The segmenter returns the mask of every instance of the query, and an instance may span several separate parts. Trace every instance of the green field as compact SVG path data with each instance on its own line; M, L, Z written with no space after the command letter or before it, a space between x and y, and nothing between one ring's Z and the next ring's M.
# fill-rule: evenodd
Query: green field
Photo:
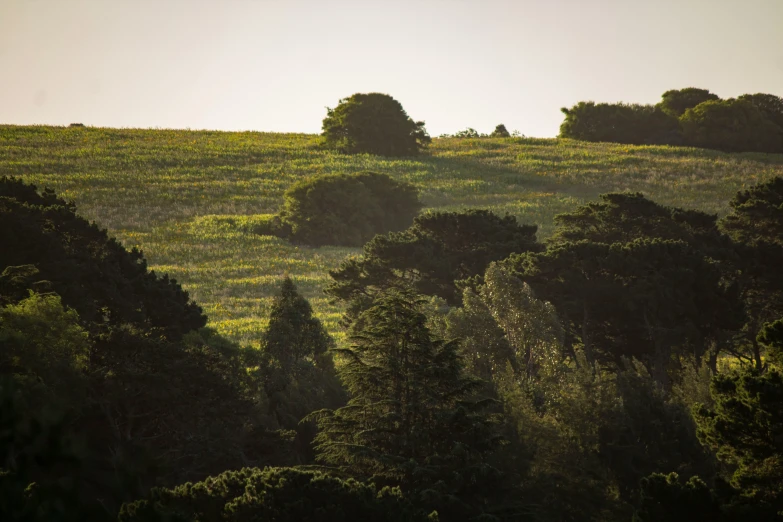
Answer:
M255 216L276 212L286 188L299 179L318 174L372 170L417 184L426 208L449 209L480 207L516 215L522 222L539 224L541 239L551 233L553 216L608 191L641 191L658 202L723 214L729 200L738 189L783 174L783 155L728 154L698 149L652 146L633 146L554 139L435 139L428 153L414 159L388 159L367 155L349 156L321 150L315 135L237 132L0 126L0 175L12 175L52 189L78 205L80 214L98 222L126 245L140 247L156 271L168 273L182 283L208 314L211 326L235 340L253 344L258 339L272 295L285 275L291 275L331 331L338 334L339 308L329 304L321 292L331 269L347 256L358 253L357 249L296 247L274 237L254 235L249 229Z

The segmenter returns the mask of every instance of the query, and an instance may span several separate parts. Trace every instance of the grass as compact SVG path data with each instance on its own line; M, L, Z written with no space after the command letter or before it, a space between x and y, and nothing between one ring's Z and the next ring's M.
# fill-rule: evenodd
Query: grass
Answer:
M277 210L285 189L300 178L327 173L374 170L417 184L426 208L449 209L480 207L513 214L522 222L539 224L541 239L551 234L553 217L607 191L639 191L661 203L723 214L736 190L783 174L783 155L726 154L708 150L659 146L632 146L553 139L436 139L428 153L416 158L390 159L367 155L349 156L321 150L316 135L165 130L0 126L0 175L12 175L52 189L77 204L80 213L104 226L127 246L141 247L155 271L166 272L180 281L210 316L210 325L236 341L255 343L264 324L270 301L284 275L291 276L330 330L338 335L339 308L329 304L322 293L330 269L359 250L331 247L315 249L293 246L277 238L252 234L253 225Z

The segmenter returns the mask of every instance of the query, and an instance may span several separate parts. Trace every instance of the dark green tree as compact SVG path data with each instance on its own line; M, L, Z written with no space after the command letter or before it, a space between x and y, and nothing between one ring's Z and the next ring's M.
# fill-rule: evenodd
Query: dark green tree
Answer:
M742 316L740 306L733 297L732 291L723 286L720 271L695 250L682 241L649 239L611 245L584 241L553 246L545 252L510 257L506 262L525 282L529 283L539 298L552 302L565 326L571 346L580 345L588 360L617 366L624 357L634 357L645 362L658 382L668 385L670 366L677 355L703 356L715 334L725 328L739 327Z
M758 336L758 341L768 347L768 351L767 355L769 360L783 370L783 319L779 319L765 325Z
M507 138L511 136L510 132L506 128L504 124L500 124L495 127L494 131L490 135L490 137L497 138Z
M491 262L503 259L509 254L540 250L541 246L536 240L536 226L518 224L513 216L501 217L487 210L469 210L462 212L433 212L418 216L411 227L402 232L377 236L365 246L362 258L346 260L338 269L329 272L333 281L324 291L334 299L349 305L347 319L351 320L369 305L377 292L390 288L413 288L417 293L438 296L453 304L460 302L460 292L454 282L482 275Z
M565 118L560 127L560 137L597 142L609 142L633 144L676 144L679 140L679 126L677 120L654 106L622 104L612 104L588 102L580 102L571 108L561 108Z
M773 123L783 130L783 98L771 94L758 93L754 94L747 94L739 96L738 99L748 101L754 105ZM779 151L783 152L783 142L781 142Z
M318 176L296 183L286 191L280 217L283 226L290 230L290 239L312 246L335 245L350 246L361 246L377 234L403 230L409 226L421 208L416 188L411 184L394 180L387 175L370 172L361 173Z
M715 451L718 457L732 469L731 484L741 494L737 502L753 513L747 514L744 520L778 520L774 514L783 511L783 376L777 369L761 374L752 368L744 371L730 374L720 374L714 377L711 390L715 403L713 407L698 405L694 408L694 416L698 426L698 435L703 444Z
M434 339L426 324L427 320L420 308L424 302L410 293L392 291L379 297L373 306L364 313L351 335L352 347L337 351L344 360L338 370L352 397L346 406L336 410L325 410L312 414L318 420L319 432L316 438L319 461L348 475L386 485L399 485L418 502L449 520L463 520L500 506L485 503L501 490L499 474L484 459L501 442L496 429L497 419L486 412L487 402L473 400L472 392L478 389L480 382L464 374L457 343Z
M756 105L746 100L730 99L721 101L706 101L686 111L680 118L684 143L691 146L713 149L728 152L764 152L771 153L778 152L783 141L783 130L767 118L765 114Z
M669 90L664 93L661 100L656 106L666 113L676 118L680 117L689 109L695 107L703 102L713 100L721 100L718 96L705 89L689 87L689 88Z
M229 471L196 483L188 483L169 489L157 488L145 499L124 505L119 516L119 522L168 522L211 521L242 522L250 520L284 522L316 521L327 522L371 520L381 522L438 522L436 513L429 516L411 505L398 489L386 488L379 491L374 487L350 479L343 480L312 471L303 471L291 468L245 469Z
M274 417L278 427L298 430L300 446L308 447L312 434L306 425L300 424L300 420L313 410L344 404L342 389L334 371L332 356L327 351L334 346L334 342L319 320L314 316L310 303L300 295L291 279L287 276L283 282L280 293L274 299L270 313L268 326L262 337L258 363L264 392L266 396L268 414Z
M721 228L736 240L745 243L750 243L761 241L776 243L783 245L783 177L776 177L768 181L757 184L746 190L740 190L730 202L731 212L720 223Z
M428 145L431 140L425 129L423 121L415 122L407 114L399 102L387 94L375 93L357 93L340 101L337 107L329 109L322 125L323 135L326 146L347 153L365 153L389 156L412 156Z
M38 192L37 187L3 176L0 180L0 244L14 247L0 249L0 273L5 273L8 267L33 266L37 271L34 277L28 274L25 280L32 285L46 280L49 288L60 295L64 304L76 310L88 329L94 332L108 325L130 323L142 328L156 329L172 340L178 340L184 333L204 326L206 319L201 310L175 280L160 276L149 270L141 252L135 249L128 251L105 231L76 214L75 208L49 191ZM15 294L26 298L25 288L18 286L22 279L16 278Z

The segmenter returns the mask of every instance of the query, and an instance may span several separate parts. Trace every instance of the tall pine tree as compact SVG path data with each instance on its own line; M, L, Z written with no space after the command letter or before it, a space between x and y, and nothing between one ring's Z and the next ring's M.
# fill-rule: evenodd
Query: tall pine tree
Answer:
M435 339L426 325L426 316L420 311L424 301L412 293L394 290L380 296L355 324L351 338L352 347L338 350L344 359L339 368L340 375L352 398L345 407L335 410L322 410L312 415L318 420L319 430L316 441L320 461L340 472L383 485L400 485L428 508L437 509L444 519L457 520L483 512L492 493L499 490L499 473L486 463L486 457L501 440L494 430L499 419L486 411L489 401L474 400L481 382L466 375L458 351L458 342Z

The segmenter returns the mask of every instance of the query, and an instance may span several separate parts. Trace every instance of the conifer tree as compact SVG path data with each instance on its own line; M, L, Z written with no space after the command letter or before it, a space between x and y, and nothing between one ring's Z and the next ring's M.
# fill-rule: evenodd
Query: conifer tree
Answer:
M484 459L500 440L495 434L496 417L486 412L487 401L470 400L482 382L465 375L458 351L458 342L435 339L426 325L426 316L420 311L424 301L410 292L393 290L381 295L353 326L352 347L337 351L345 358L338 371L352 398L344 408L315 412L312 417L318 419L319 431L316 441L320 461L344 473L385 485L400 485L429 507L460 516L476 511L493 489L498 490L499 475Z
M286 277L283 282L280 294L275 297L271 310L268 327L263 337L263 344L267 352L284 366L288 366L304 358L311 358L315 361L328 350L332 341L325 329L319 320L313 316L313 311L309 302L297 292L296 287L290 277Z

